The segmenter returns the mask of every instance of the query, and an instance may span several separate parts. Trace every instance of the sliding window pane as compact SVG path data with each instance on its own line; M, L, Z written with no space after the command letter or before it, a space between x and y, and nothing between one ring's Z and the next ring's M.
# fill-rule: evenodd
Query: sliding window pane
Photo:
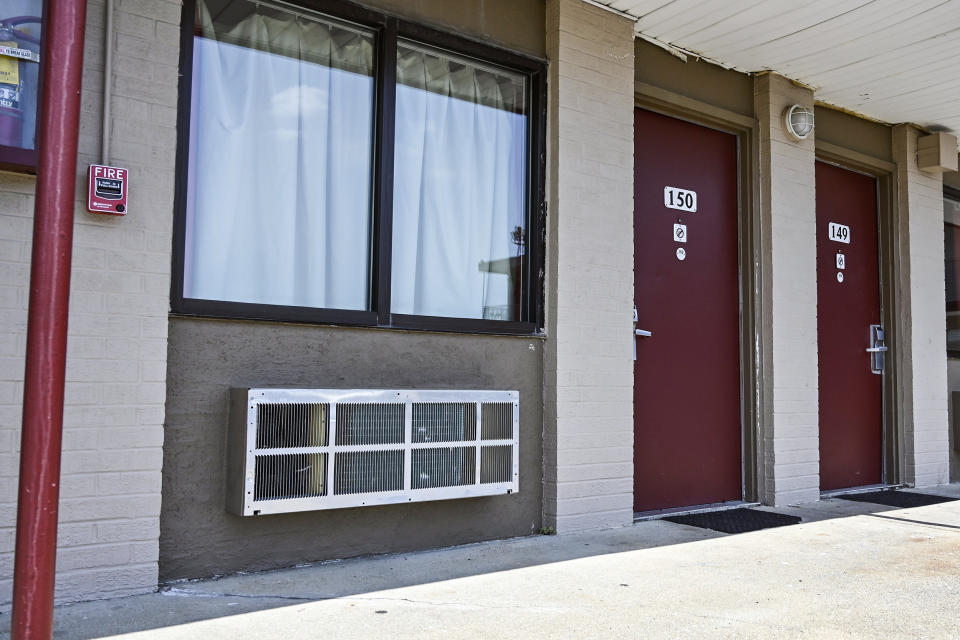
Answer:
M945 197L944 202L945 260L947 350L954 355L960 355L960 200Z
M370 291L371 185L374 108L374 36L362 29L264 1L236 0L198 0L193 63L189 172L185 237L184 294L186 298L320 308L369 309Z
M526 270L528 86L525 76L411 43L401 43L398 49L392 263L392 312L403 314L520 321Z

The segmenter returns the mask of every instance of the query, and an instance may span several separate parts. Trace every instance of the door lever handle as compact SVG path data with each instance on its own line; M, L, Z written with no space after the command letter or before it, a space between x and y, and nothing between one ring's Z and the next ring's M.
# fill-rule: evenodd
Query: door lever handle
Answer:
M635 330L635 334L636 336L647 337L652 337L652 332L646 330L636 329Z
M880 324L873 324L869 326L868 346L865 350L870 356L871 371L873 374L882 375L885 367L885 354L888 350L888 346L884 344L885 333Z

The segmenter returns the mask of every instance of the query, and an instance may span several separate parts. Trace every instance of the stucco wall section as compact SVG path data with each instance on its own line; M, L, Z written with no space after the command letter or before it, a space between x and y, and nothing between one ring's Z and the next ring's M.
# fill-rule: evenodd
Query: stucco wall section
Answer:
M451 30L463 35L513 49L542 58L544 54L544 0L363 0L358 1L376 10L394 13L406 19L446 30Z
M635 82L652 85L729 111L750 117L754 114L754 93L753 78L748 74L724 68L701 59L689 57L684 61L650 42L637 38L635 42Z
M759 177L763 255L762 329L767 347L764 387L764 422L761 426L760 449L760 498L767 504L783 505L819 499L819 450L816 262L815 227L815 152L813 135L802 143L789 140L782 126L782 114L790 104L800 104L814 108L812 91L775 74L767 73L757 77L755 83L755 102L758 121Z
M882 160L892 162L891 126L870 120L824 105L818 105L815 109L816 137L817 143L829 143Z
M947 482L949 474L948 388L944 304L945 277L944 258L943 182L941 176L920 171L917 165L917 129L908 125L898 125L893 132L893 155L897 166L899 262L900 317L910 320L901 324L898 343L904 346L900 355L903 401L903 481L921 487Z
M632 307L633 287L633 134L634 52L631 21L577 0L550 0L547 4L547 51L551 62L549 80L549 164L547 346L545 355L544 522L562 531L625 524L632 521L633 417Z
M113 88L113 163L130 169L129 213L126 217L95 216L85 211L86 166L99 160L103 45L103 1L91 0L88 5L69 325L56 595L59 602L149 591L157 586L157 569L169 279L179 41L180 2L163 0L128 0L117 4ZM0 172L0 611L8 608L11 599L18 460L35 178Z
M160 560L161 579L166 580L289 566L301 563L377 553L409 551L535 533L541 524L542 338L484 336L222 320L170 318L167 422L165 431ZM227 428L230 389L262 386L306 388L436 389L518 389L520 396L520 492L509 495L249 517L234 516L226 511L226 464L228 447L242 447L243 443L228 441Z

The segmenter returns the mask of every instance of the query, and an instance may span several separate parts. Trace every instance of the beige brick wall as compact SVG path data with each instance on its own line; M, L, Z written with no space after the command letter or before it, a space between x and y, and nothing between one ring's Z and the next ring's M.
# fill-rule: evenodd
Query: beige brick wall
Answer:
M921 487L947 482L949 477L949 440L947 366L944 306L945 279L943 246L943 188L941 175L924 173L918 169L916 153L918 130L910 125L898 125L893 132L893 153L897 168L896 174L899 215L897 225L899 264L899 317L909 319L899 325L900 368L903 432L903 481Z
M180 1L170 0L118 0L115 17L115 67L113 81L113 164L130 168L129 214L125 217L95 216L85 211L85 172L90 162L99 162L104 9L102 0L90 0L88 5L69 330L58 559L57 599L63 601L149 591L156 587L165 384L179 43ZM0 610L7 610L11 599L19 440L35 178L0 172Z
M818 359L817 354L817 312L815 218L815 152L813 136L802 142L794 142L787 137L782 125L782 113L790 104L802 104L812 108L814 99L811 91L775 74L770 73L757 76L755 83L755 105L759 131L759 178L763 256L762 328L765 346L764 417L759 440L759 482L761 498L767 504L783 505L819 499Z
M563 531L625 524L632 521L633 415L632 308L633 286L633 122L634 90L632 21L577 0L547 0L547 49L550 60L549 89L549 182L548 199L547 330L550 335L545 348L544 523Z

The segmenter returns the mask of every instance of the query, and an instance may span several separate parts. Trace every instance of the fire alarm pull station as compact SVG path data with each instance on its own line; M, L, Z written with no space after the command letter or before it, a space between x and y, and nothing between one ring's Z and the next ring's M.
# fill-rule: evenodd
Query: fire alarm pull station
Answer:
M88 210L93 213L101 213L115 215L126 215L128 188L128 170L121 168L98 165L91 165L89 169L88 204Z

